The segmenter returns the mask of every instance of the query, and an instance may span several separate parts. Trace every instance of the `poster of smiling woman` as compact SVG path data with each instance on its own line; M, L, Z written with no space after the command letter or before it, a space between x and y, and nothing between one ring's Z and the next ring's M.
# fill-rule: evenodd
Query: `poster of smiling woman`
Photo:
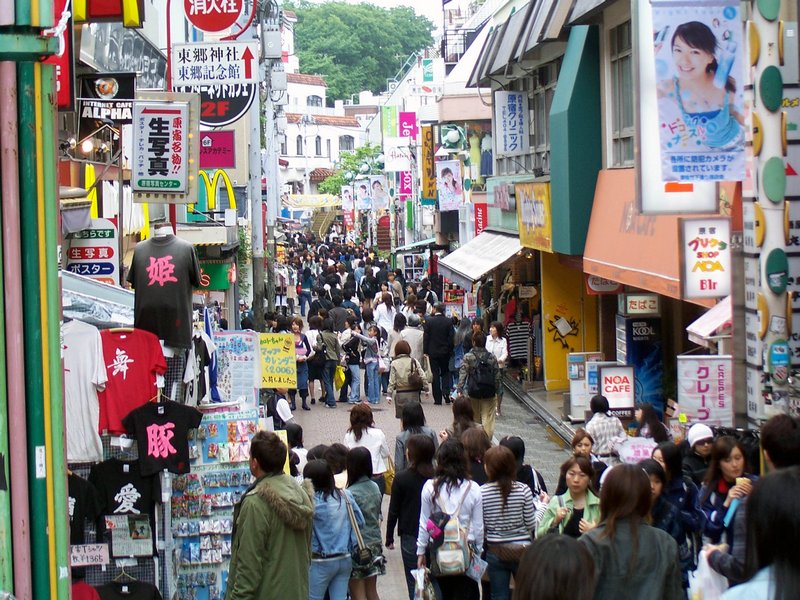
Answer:
M442 212L456 210L463 204L463 192L461 178L461 166L460 161L441 161L436 163L437 177L437 187L439 202L439 210Z
M699 181L742 180L744 175L744 125L743 90L744 84L742 22L737 3L723 0L715 2L678 3L673 0L654 0L652 4L653 36L657 90L662 173L663 181Z

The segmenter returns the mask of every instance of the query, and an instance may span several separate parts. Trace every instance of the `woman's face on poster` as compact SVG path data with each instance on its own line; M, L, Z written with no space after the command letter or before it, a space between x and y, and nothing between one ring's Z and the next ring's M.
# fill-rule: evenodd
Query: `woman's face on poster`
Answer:
M705 77L707 72L707 68L714 60L714 56L700 49L689 46L685 41L678 37L674 41L672 48L672 54L678 77L685 79L696 79Z

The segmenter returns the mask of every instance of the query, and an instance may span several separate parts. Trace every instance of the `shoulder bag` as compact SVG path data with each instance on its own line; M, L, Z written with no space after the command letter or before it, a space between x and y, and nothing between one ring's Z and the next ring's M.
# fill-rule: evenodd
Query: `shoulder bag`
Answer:
M345 500L350 521L357 540L357 546L351 553L353 562L359 566L368 566L372 564L373 560L372 552L369 547L365 545L350 501L346 492L347 491L341 490Z

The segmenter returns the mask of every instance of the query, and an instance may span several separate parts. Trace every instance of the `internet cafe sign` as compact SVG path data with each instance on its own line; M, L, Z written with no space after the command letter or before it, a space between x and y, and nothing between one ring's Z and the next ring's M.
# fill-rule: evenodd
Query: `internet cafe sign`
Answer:
M731 268L732 260L730 244L730 220L726 218L685 218L680 220L681 234L681 255L683 262L683 270L682 285L684 298L723 298L731 294Z
M609 414L620 418L629 419L633 418L635 399L635 386L634 367L626 365L600 367L600 392L608 400L610 409Z

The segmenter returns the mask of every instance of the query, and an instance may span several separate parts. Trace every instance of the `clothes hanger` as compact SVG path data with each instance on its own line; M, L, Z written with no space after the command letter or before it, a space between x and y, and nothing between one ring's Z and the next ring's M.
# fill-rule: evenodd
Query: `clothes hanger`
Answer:
M109 331L113 333L130 333L134 332L134 328L132 327L119 327L115 328L111 328Z
M121 572L111 581L121 583L123 578L127 578L127 582L134 582L138 580L126 571L125 566L120 566Z

